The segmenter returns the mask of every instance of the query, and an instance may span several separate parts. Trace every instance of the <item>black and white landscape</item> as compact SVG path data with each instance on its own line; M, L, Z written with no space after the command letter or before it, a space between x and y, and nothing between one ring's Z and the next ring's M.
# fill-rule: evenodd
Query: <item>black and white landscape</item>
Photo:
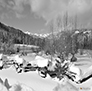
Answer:
M92 0L0 0L0 91L92 91Z

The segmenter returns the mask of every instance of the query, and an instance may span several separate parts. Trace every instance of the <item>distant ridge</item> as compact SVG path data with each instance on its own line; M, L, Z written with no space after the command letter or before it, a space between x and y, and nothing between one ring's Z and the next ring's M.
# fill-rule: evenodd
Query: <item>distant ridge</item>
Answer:
M40 36L34 34L30 34L29 36L29 34L22 31L22 30L11 27L4 24L0 22L0 38L3 43L6 42L7 44L10 40L11 41L15 44L24 44L35 45L40 46L38 42L40 42L40 45L42 41L43 43L44 38Z

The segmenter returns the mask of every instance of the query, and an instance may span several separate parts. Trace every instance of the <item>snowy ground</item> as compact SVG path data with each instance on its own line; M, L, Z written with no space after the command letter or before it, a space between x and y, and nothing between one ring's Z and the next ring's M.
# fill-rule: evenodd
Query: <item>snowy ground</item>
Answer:
M53 88L57 85L56 82L53 81L49 79L50 80L46 79L43 79L39 76L38 75L36 72L31 72L27 73L17 74L16 71L11 68L6 70L0 71L0 77L3 79L8 78L8 79L11 85L12 84L13 84L17 82L23 83L32 88L36 91L52 91Z
M44 79L42 78L35 72L22 73L20 74L16 73L15 69L11 68L1 71L0 72L0 77L4 80L5 78L9 78L8 79L11 85L12 84L13 84L17 82L23 83L32 88L36 91L53 91L54 88L56 87L60 88L57 86L57 82L54 81L50 79ZM92 79L89 79L89 80L80 85L78 85L71 81L68 82L66 86L70 86L68 88L72 86L73 84L77 89L78 90L73 89L73 90L69 90L71 91L92 91L91 87L92 85ZM84 71L90 66L92 65L92 59L86 56L84 57L79 57L78 62L75 64ZM30 55L26 57L22 57L24 58L28 61L33 61L35 56L34 55ZM58 89L54 90L55 91L70 91L68 90L64 90L63 88L66 88L66 87L61 86L62 88L59 89L57 90ZM59 90L61 89L63 90ZM83 89L80 89L81 88Z

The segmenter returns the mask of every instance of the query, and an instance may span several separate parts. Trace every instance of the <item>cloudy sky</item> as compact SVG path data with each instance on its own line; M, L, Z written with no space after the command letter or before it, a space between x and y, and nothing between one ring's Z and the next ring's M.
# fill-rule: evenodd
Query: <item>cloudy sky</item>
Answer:
M69 16L74 17L76 14L78 18L78 22L83 25L88 27L88 28L92 27L91 25L92 23L92 0L0 0L0 21L10 26L12 26L16 28L21 29L24 31L29 31L33 33L46 33L49 31L47 30L46 29L47 25L46 27L47 22L53 19L58 15L63 15L67 10L69 15Z

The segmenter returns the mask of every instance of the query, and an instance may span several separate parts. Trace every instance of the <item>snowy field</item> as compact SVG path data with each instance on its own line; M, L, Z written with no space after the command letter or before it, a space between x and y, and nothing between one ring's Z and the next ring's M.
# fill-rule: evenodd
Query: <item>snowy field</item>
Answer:
M42 78L35 72L22 73L18 74L15 69L11 67L11 68L0 71L0 78L2 78L4 80L6 78L9 80L10 84L14 84L18 82L25 84L29 87L33 88L35 91L52 91L53 88L57 85L56 82L49 79L44 79ZM34 55L30 55L26 57L22 57L26 60L29 61L33 61L34 59Z
M56 85L56 83L54 81L46 79L43 79L39 76L38 75L36 72L23 73L21 74L16 73L16 71L11 68L6 70L0 71L0 77L3 79L8 78L8 79L10 83L11 84L15 84L13 83L19 82L25 84L30 87L34 89L36 91L52 91L52 90Z
M54 81L50 79L45 79L40 77L36 72L20 73L21 74L16 73L15 69L11 67L11 68L3 70L1 71L0 69L0 78L2 78L4 80L6 78L8 79L10 84L14 84L18 82L25 84L29 87L33 88L34 90L35 91L92 91L91 86L92 88L92 79L90 79L87 81L79 85L71 81L68 81L65 86L61 85L57 85L57 82ZM92 65L92 59L88 57L79 57L78 62L75 63L76 65L77 66L83 70L84 71L90 66ZM34 55L30 55L28 56L22 58L24 58L28 61L33 61L35 56ZM73 89L70 90L66 90L70 88L71 88ZM80 89L81 88L83 89Z

